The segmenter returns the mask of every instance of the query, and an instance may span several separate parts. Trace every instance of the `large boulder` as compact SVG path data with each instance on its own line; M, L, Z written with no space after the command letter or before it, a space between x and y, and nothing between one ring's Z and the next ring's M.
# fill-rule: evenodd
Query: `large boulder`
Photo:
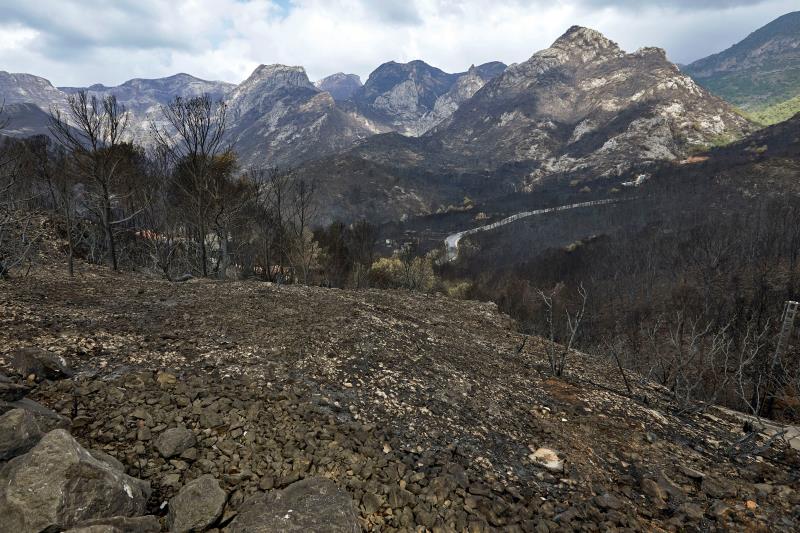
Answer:
M12 353L10 363L12 368L23 377L28 377L32 375L36 379L47 379L54 380L72 377L74 373L64 358L49 351L34 347L27 347L18 349Z
M0 513L7 531L18 533L36 533L49 528L53 530L67 529L86 520L119 516L128 517L144 514L146 503L150 493L149 483L129 476L96 459L67 432L60 429L46 434L30 452L12 459L0 471Z
M216 523L222 515L227 499L227 493L220 488L218 481L212 475L204 475L185 485L176 496L169 501L169 510L167 521L170 531L179 532L202 531Z
M32 413L22 409L13 409L0 416L0 461L6 461L27 452L36 445L43 435Z
M322 478L309 478L297 482L280 491L274 491L251 498L243 503L238 514L229 527L231 533L302 532L359 533L361 529L351 498L347 493L341 490L330 480Z
M162 530L157 517L150 515L138 517L113 517L109 518L93 519L82 522L65 533L158 533Z
M155 442L155 447L162 456L167 459L179 455L196 444L196 438L192 431L185 428L170 428L159 435Z

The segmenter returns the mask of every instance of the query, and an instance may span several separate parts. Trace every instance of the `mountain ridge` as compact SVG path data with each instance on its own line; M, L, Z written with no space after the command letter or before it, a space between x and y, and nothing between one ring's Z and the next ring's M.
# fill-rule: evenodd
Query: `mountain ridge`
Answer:
M725 50L694 62L684 67L684 71L710 90L748 111L761 108L787 100L800 94L800 11L785 14L753 32L742 40Z

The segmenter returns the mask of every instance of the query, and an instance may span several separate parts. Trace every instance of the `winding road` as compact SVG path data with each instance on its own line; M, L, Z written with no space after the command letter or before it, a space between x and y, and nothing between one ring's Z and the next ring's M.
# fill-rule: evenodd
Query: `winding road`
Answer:
M459 242L463 237L474 234L479 232L491 230L526 217L554 212L586 207L608 204L620 202L625 199L604 199L564 205L560 206L529 211L521 212L492 223L449 235L445 240L446 251L448 261L452 261L457 258Z

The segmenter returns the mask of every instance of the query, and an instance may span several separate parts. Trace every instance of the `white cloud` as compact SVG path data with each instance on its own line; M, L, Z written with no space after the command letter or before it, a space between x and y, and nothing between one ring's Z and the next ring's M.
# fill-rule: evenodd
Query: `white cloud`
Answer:
M184 71L206 78L240 82L261 62L305 65L312 80L336 71L355 72L364 78L383 61L422 59L446 71L461 71L473 63L500 60L508 63L525 60L535 51L547 46L573 23L594 27L629 50L649 45L665 47L673 60L687 62L725 48L776 17L796 7L796 0L701 0L697 1L569 0L558 2L531 0L122 0L111 3L101 0L4 0L0 47L0 69L40 74L59 85L116 84L133 77L158 77Z

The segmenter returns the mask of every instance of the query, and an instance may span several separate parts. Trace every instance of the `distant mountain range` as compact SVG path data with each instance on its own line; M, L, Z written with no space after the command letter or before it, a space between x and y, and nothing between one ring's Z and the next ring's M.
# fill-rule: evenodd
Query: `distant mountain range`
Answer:
M462 73L448 73L420 61L383 63L362 83L358 75L338 73L313 83L301 66L261 65L240 85L202 80L184 73L161 79L134 79L112 88L97 84L84 89L95 96L115 95L131 114L131 139L147 146L152 122L161 120L160 107L175 97L208 93L230 107L229 142L235 146L243 166L280 165L321 183L325 192L324 218L350 220L363 215L381 221L436 212L461 203L466 195L478 200L535 188L554 179L572 188L597 178L624 181L660 162L680 160L695 151L736 140L754 131L756 126L714 92L747 109L792 95L791 81L800 69L796 12L763 27L733 48L680 69L668 61L663 50L648 47L628 54L597 31L576 26L525 62L508 66L498 61L475 66ZM57 87L34 75L0 73L0 94L11 122L5 133L20 136L47 132L47 114L52 107L63 109L68 95L85 88ZM733 79L756 80L746 87Z
M800 96L800 11L784 15L752 33L743 40L724 51L696 61L685 67L684 71L705 87L747 112L760 112L766 122L775 122L779 118L788 118L785 114L772 119L767 112L765 116L762 110Z

